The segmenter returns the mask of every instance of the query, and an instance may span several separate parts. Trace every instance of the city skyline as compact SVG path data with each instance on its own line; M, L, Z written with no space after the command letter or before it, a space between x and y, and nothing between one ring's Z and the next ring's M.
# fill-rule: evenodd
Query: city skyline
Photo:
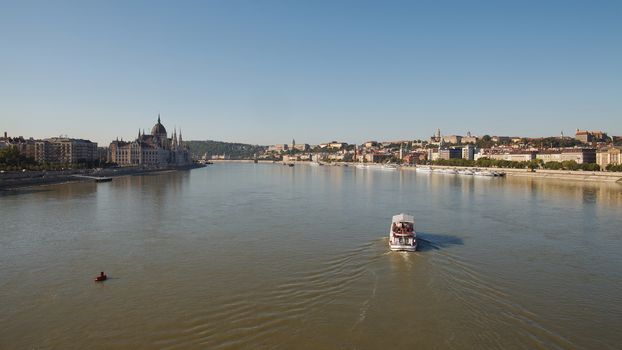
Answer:
M484 136L497 137L508 137L513 138L517 137L529 139L559 138L576 139L576 133L583 132L603 132L609 139L614 138L619 138L620 135L611 134L605 130L597 130L596 128L576 129L569 133L562 131L556 135L541 135L531 136L515 134L485 133L474 133L469 130L465 132L442 132L438 127L435 132L426 137L418 138L387 139L379 138L369 138L362 141L351 142L351 140L332 138L325 139L320 142L307 142L303 140L295 141L296 135L288 140L284 139L276 142L266 143L246 143L251 145L268 146L297 143L295 144L302 144L319 145L334 142L343 142L353 145L362 145L368 142L389 142L393 141L397 142L402 141L407 142L416 141L428 142L431 138L443 136L443 138L452 137L471 137L480 138ZM64 134L43 136L23 135L13 135L4 130L0 136L11 138L15 138L42 140L58 138L63 138L92 141L96 143L101 147L106 147L110 142L119 141L130 142L136 138L136 132L132 135L126 137L122 136L117 136L109 140L99 142L95 139L90 139L83 137ZM220 139L193 139L187 141L213 141L233 143L244 143L237 140L221 140ZM147 134L147 128L138 128L138 136ZM181 128L173 127L174 133L181 135ZM156 121L159 125L161 118L159 114Z
M361 143L368 140L426 139L439 127L446 134L500 135L538 137L574 134L575 129L603 130L610 135L622 135L620 94L622 90L622 47L618 39L622 34L618 19L622 5L614 1L600 1L597 6L576 1L525 2L509 4L482 1L465 3L351 2L314 2L310 3L216 1L169 4L164 2L48 3L3 3L0 7L0 27L5 54L0 59L3 78L0 87L0 128L11 136L43 138L64 134L105 144L117 138L131 139L139 128L152 123L159 112L167 125L183 127L185 140L214 140L265 145L290 142L291 138L313 144L334 140Z

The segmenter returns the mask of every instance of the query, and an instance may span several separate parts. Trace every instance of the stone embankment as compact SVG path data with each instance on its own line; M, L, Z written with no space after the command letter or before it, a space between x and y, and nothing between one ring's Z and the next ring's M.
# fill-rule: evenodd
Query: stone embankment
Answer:
M556 179L565 180L587 181L592 182L617 182L622 183L622 173L618 172L596 171L578 171L556 170L548 170L540 169L533 171L526 169L504 168L478 168L487 170L502 171L509 176ZM448 168L461 169L474 169L477 167L445 166L431 165L430 167L436 169ZM345 162L330 162L323 165L342 166L352 166L359 163ZM214 160L211 162L220 163L235 162L252 163L254 160ZM283 164L283 161L270 161L260 160L259 163L268 163ZM287 163L302 164L309 164L309 161L290 161ZM401 169L411 170L415 170L417 166L402 166Z
M484 169L498 171L504 171L508 177L509 176L556 179L565 180L590 181L605 182L622 182L622 173L618 172L594 171L579 171L557 170L553 170L537 169L533 171L526 169L504 168L479 168ZM440 166L432 165L431 168L436 169L448 168L463 169L475 169L472 167L448 166ZM415 167L406 167L408 168L415 169Z
M0 173L0 190L5 189L51 184L70 182L94 181L91 177L115 177L167 171L184 170L200 167L204 165L192 165L182 167L152 168L130 167L124 167L97 169L83 169L56 171L23 171L4 172Z

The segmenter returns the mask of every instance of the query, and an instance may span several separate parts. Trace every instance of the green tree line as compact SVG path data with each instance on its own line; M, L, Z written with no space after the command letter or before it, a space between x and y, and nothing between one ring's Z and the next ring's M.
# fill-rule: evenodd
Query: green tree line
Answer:
M618 172L622 172L622 165L617 165L609 164L605 169L608 171Z
M228 156L232 159L250 159L254 158L255 154L259 155L263 153L267 147L263 146L238 143L232 143L208 140L204 141L184 141L189 148L193 157L198 158L202 157L207 152L208 156L216 155L220 155L224 154Z
M93 162L73 164L60 163L38 162L32 157L28 157L18 151L20 150L15 146L9 146L4 148L0 149L0 170L15 171L23 170L23 169L36 171L49 170L80 169L87 169L105 165L100 163L99 159Z
M574 160L558 162L553 161L545 163L539 159L528 161L516 161L498 160L487 158L481 158L477 160L457 159L441 159L433 161L432 164L436 165L447 166L485 167L484 168L492 167L503 168L530 169L568 170L600 171L599 165L592 163L587 163L579 164ZM606 169L612 171L618 171L616 167L612 167L611 170L608 168Z
M9 146L4 148L0 149L0 169L5 170L20 170L24 168L29 168L32 166L38 165L36 161L32 158L21 154L16 146Z

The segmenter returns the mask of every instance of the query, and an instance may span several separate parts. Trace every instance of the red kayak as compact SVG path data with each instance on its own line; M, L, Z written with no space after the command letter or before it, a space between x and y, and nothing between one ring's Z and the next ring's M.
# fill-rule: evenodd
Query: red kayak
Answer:
M101 282L106 280L107 279L107 275L102 272L101 272L99 276L96 277L94 281L97 282Z

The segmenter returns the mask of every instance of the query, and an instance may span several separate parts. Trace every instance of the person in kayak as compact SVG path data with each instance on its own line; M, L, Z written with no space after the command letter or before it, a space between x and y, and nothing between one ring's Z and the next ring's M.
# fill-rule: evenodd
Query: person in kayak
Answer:
M95 281L99 282L101 281L105 281L107 279L107 275L102 271L101 273L100 271L100 275L96 277Z

